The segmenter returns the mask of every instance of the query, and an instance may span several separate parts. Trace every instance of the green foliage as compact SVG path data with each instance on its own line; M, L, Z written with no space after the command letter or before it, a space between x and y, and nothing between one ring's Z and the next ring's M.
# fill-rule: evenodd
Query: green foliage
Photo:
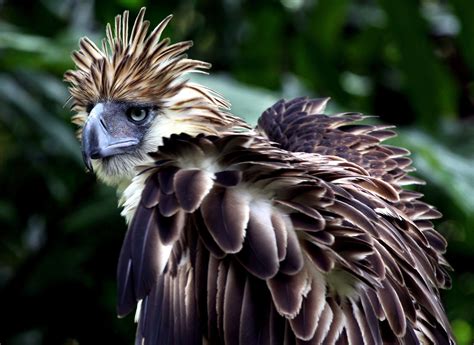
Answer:
M427 33L426 24L417 12L418 4L410 0L404 0L396 1L384 0L379 2L387 14L390 25L387 33L393 36L393 41L400 55L399 65L401 70L407 79L406 90L410 100L415 108L421 125L429 129L436 129L437 125L433 118L433 114L437 114L438 119L454 116L457 99L454 83L445 66L434 56L432 43L424 38Z
M131 344L134 332L132 317L122 321L115 318L115 266L125 229L124 221L120 218L114 190L96 183L92 175L85 173L67 105L68 93L61 74L72 65L69 52L76 49L78 38L86 34L98 42L103 35L104 24L127 7L135 12L143 5L148 6L148 18L156 24L169 13L174 13L175 17L166 32L173 40L193 39L196 43L189 55L214 63L212 76L195 76L196 80L222 93L232 101L234 113L254 123L261 112L279 98L303 95L332 96L330 111L352 110L380 115L380 121L400 125L400 135L392 143L411 149L417 173L429 183L420 189L445 215L437 226L449 241L447 257L453 268L453 288L442 295L459 344L472 344L474 332L474 273L468 265L474 261L474 89L472 85L474 70L474 25L471 19L474 3L470 0L332 1L282 0L278 2L232 1L219 2L182 0L156 5L144 0L88 1L29 1L0 3L0 228L0 342L10 344L78 344L98 343Z

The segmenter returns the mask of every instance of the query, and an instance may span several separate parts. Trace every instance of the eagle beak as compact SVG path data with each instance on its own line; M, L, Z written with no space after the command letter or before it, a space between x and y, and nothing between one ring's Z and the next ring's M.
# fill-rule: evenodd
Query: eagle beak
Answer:
M132 137L115 136L108 129L104 120L103 121L104 116L107 111L107 106L99 102L92 110L89 115L88 119L83 129L82 136L82 154L84 163L89 171L93 171L92 159L98 159L126 153L133 151L139 143L139 139Z

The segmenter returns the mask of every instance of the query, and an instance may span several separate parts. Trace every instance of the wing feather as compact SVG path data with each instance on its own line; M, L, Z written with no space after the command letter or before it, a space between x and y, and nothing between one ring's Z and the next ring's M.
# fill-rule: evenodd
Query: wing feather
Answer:
M279 273L274 277L266 281L272 296L277 311L282 315L290 319L294 318L298 313L301 307L303 300L303 298L309 287L308 277L307 272L302 270L298 273L293 275L287 275L283 273Z
M242 304L242 311L240 321L239 343L242 345L271 345L269 341L270 323L269 325L270 309L270 305L267 292L261 288L260 283L249 276L245 282L245 286Z
M228 273L226 284L224 300L224 324L223 322L224 330L224 337L226 344L233 345L239 345L240 318L241 319L244 296L246 278L244 274L241 273L239 268L235 264L231 264Z
M233 189L220 187L214 187L205 198L202 203L201 208L201 212L205 223L210 233L215 241L224 252L234 253L240 251L242 248L246 229L249 218L249 202L245 195Z
M311 340L314 336L320 318L326 303L325 299L326 295L326 285L321 274L317 276L312 278L310 289L303 301L300 309L296 317L290 320L290 324L297 338L303 340Z
M345 344L413 343L419 337L449 343L452 339L448 322L438 296L439 283L446 281L442 255L447 244L432 228L428 218L438 216L430 207L416 204L410 214L419 219L410 218L404 211L420 196L415 193L399 194L399 185L386 183L345 159L337 160L314 154L308 155L293 154L268 143L264 138L237 134L218 137L170 136L153 156L157 163L145 167L131 187L143 192L126 236L119 261L119 315L127 314L138 301L142 299L136 343L151 344L225 343L232 344ZM358 148L368 150L391 133L385 129L374 129L370 126L349 127L349 122L361 118L357 113L331 118L322 118L324 126L333 130L343 127L350 135L342 141ZM321 109L325 102L319 101L312 104L300 99L291 104L292 109ZM365 158L387 160L392 151L380 149ZM191 157L207 158L206 165L190 166ZM305 120L294 119L293 126L306 124ZM394 150L398 156L406 153L401 150ZM401 160L396 164L410 164Z
M187 212L194 212L200 205L205 196L208 194L213 184L211 177L203 171L198 169L182 169L177 172L174 177L174 190L178 201L182 209Z
M377 290L378 297L383 310L390 326L393 331L398 337L402 337L405 333L406 325L406 320L400 300L393 287L391 284L390 285L386 280L382 281L383 286Z
M272 225L271 218L271 206L263 202L255 201L250 203L250 215L246 231L245 239L242 250L236 256L240 263L250 272L254 275L262 279L267 279L272 277L278 272L279 266L278 252L275 232Z

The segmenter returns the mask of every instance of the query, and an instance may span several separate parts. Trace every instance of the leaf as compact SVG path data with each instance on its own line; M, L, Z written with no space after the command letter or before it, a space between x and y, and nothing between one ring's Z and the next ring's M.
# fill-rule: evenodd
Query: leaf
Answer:
M27 115L32 122L32 125L36 126L44 132L45 138L53 138L55 147L73 157L74 157L77 163L82 164L79 146L72 129L67 127L56 117L50 115L46 109L19 83L7 74L4 74L0 76L0 99L6 100Z
M387 0L379 0L380 5L384 9L389 21L387 29L391 34L394 42L401 55L400 66L406 79L406 86L408 94L417 113L417 122L425 128L432 130L437 129L440 118L454 117L456 112L457 93L453 78L448 71L435 57L434 48L426 38L428 34L425 24L419 14L418 3L410 0L391 1Z

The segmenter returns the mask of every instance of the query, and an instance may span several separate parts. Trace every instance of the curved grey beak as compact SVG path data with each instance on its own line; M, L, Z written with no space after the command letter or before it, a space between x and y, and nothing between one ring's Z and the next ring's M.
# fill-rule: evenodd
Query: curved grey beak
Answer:
M109 109L101 103L99 103L93 108L83 129L82 136L82 154L84 163L89 171L93 171L93 168L91 160L103 158L132 151L138 145L139 141L137 138L120 136L118 137L114 136L108 129L104 120L107 110L115 110L113 109Z

